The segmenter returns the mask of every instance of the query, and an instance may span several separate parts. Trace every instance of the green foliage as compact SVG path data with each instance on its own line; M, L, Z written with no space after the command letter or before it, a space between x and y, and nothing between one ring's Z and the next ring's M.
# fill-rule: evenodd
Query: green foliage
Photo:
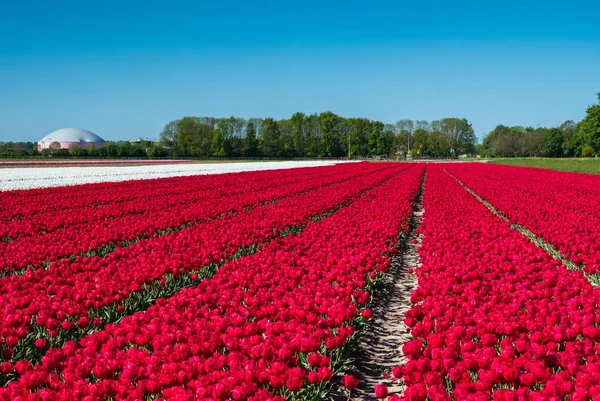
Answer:
M565 122L556 128L536 128L510 127L499 125L483 139L482 152L484 156L493 157L516 157L545 155L551 157L575 157L582 156L587 157L593 154L600 154L600 103L588 107L586 117L579 123L569 120Z
M263 122L260 131L260 141L262 152L265 156L274 157L281 156L282 151L283 147L280 140L280 136L278 124L273 118L266 118Z
M547 157L562 157L563 153L563 141L564 141L562 133L558 128L553 128L548 131L545 143L544 150L544 155Z
M258 156L258 141L256 135L256 129L254 121L249 121L247 125L246 131L246 135L243 150L243 155L247 157L254 157Z
M83 157L88 156L88 151L86 148L82 148L77 144L71 144L69 147L69 152L72 156L79 157Z
M340 117L330 111L319 114L321 136L324 153L323 155L329 157L339 157L343 155L343 151L341 145L340 131L341 119Z
M170 147L174 146L177 141L180 120L173 120L168 123L164 126L163 130L160 134L160 142L164 145Z
M600 104L591 106L587 110L587 115L581 122L579 128L579 134L585 146L591 146L594 150L595 153L600 153Z
M233 117L223 119L208 117L185 117L168 123L161 133L161 144L172 148L175 156L216 156L220 157L239 156L254 157L258 156L271 157L345 157L349 155L353 157L386 156L397 154L405 155L414 140L415 146L411 153L416 156L429 156L444 157L474 152L475 137L472 127L466 119L446 119L430 123L426 121L401 120L395 124L388 124L363 118L345 118L329 111L318 114L295 113L288 119L276 120L272 118L262 119L252 118L247 120Z
M225 156L225 151L224 147L225 141L225 137L223 133L224 129L220 127L217 129L213 130L211 149L212 156Z
M119 156L119 148L120 148L118 144L114 142L107 142L103 147L99 149L99 156L104 157L115 157Z
M451 154L455 158L462 154L468 154L473 153L476 140L474 131L467 119L451 118L446 118L439 121L439 130L444 136L450 147Z
M547 134L548 130L544 128L532 129L534 128L526 128L519 126L510 127L502 125L499 125L485 137L482 143L482 151L484 156L493 157L512 157L535 156L540 156L544 153Z
M165 157L167 156L167 152L164 148L164 147L159 144L154 144L156 145L153 145L148 148L147 155L152 158L158 158Z

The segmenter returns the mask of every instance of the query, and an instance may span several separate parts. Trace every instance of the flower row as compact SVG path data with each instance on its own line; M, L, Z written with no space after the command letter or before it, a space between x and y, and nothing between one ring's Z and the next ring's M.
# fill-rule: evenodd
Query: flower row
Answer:
M76 168L68 167L25 168L3 168L0 177L0 191L15 191L27 189L78 185L82 184L116 182L132 180L142 180L171 177L186 176L194 176L206 174L220 174L237 172L288 169L305 167L328 166L339 162L316 160L312 161L251 162L241 163L225 163L203 164L194 163L180 164L167 164L136 166L93 166Z
M423 242L419 250L422 266L416 270L418 287L411 296L412 308L406 314L405 322L410 328L413 339L403 345L403 353L410 359L407 364L393 370L394 377L402 378L407 387L402 398L410 401L441 400L591 400L600 398L600 327L599 290L593 288L581 273L569 270L492 212L438 166L431 166L428 170L424 200L424 220L419 230L423 235Z
M600 178L591 175L514 167L470 163L462 165L446 165L445 168L475 192L505 215L513 223L518 224L531 231L546 242L552 245L565 257L578 265L584 265L587 273L596 273L600 271L600 202Z
M275 173L271 173L274 178L264 182L250 182L246 184L239 182L235 185L178 196L174 196L176 204L168 207L157 202L141 203L143 213L135 213L85 224L76 224L48 233L29 236L13 241L0 243L0 265L4 271L20 270L29 266L38 268L45 262L57 260L70 256L92 251L115 244L119 246L123 241L131 242L141 237L150 237L159 231L183 226L191 223L202 222L228 213L235 212L270 201L353 178L366 172L347 167L345 171L327 175L328 171L311 172L304 176L279 179ZM367 172L378 171L369 166ZM120 205L116 205L114 209L118 209ZM379 171L382 166L376 166Z
M325 186L313 191L286 198L280 201L190 227L178 232L139 242L128 247L119 249L105 257L81 257L59 261L48 268L20 275L8 276L0 279L0 334L6 345L2 352L14 358L26 358L35 341L43 337L55 345L80 334L78 329L85 329L95 317L104 317L106 308L120 308L123 312L132 294L146 292L145 285L187 272L231 258L239 250L272 240L287 229L305 224L313 217L341 205L406 168L396 166L335 185ZM122 316L116 315L115 320Z
M53 188L41 190L16 191L0 195L5 198L5 202L15 204L12 208L0 212L0 220L5 223L0 228L0 236L14 239L23 236L36 234L41 231L48 232L75 224L89 223L131 213L139 213L149 209L161 209L176 206L183 201L197 200L199 196L209 197L224 191L237 191L242 194L251 186L270 188L275 186L297 181L299 177L290 170L250 173L204 176L178 177L169 179L132 181L125 183L109 183L78 186L76 191L68 188ZM347 164L335 166L304 169L301 179L347 173L358 170L360 166Z
M47 352L41 364L33 367L26 362L1 365L6 372L16 370L20 377L0 390L0 399L42 399L46 400L97 399L134 400L146 397L183 400L201 399L222 400L280 400L293 392L298 399L316 399L333 375L345 344L353 338L354 329L350 324L360 318L359 310L371 300L368 291L370 280L386 270L389 263L387 256L399 233L406 230L412 202L420 184L424 166L417 165L389 180L328 217L309 224L301 233L272 241L261 252L226 263L211 277L166 299L160 299L144 313L137 313L123 318L119 323L108 325L101 331Z

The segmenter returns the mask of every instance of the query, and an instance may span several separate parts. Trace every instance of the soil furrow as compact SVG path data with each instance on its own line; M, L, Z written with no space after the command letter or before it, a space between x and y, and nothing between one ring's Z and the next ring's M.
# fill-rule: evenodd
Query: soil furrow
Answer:
M379 290L371 307L373 314L368 326L361 335L360 346L354 357L355 361L352 370L348 372L361 381L358 388L352 391L350 400L377 400L374 393L374 388L377 384L384 383L389 386L390 394L401 394L404 388L401 381L396 381L390 386L390 379L383 376L387 373L391 373L391 369L396 366L403 365L407 361L402 352L402 345L412 339L404 322L404 313L412 307L410 299L412 291L418 286L417 277L412 271L420 266L418 248L421 244L422 236L415 231L420 226L424 210L422 204L426 171L422 179L421 187L413 205L413 212L411 217L409 230L403 238L399 251L389 267L387 283ZM334 401L348 400L348 392L340 385L333 395Z

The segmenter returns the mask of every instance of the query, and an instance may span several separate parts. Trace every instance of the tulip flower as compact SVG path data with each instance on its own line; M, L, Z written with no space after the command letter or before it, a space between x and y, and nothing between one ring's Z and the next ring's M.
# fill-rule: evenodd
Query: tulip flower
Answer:
M14 399L25 393L40 399L111 398L143 398L150 395L167 399L215 399L282 400L273 391L301 392L302 388L331 380L333 370L339 367L339 356L354 336L359 314L372 297L368 284L371 271L385 272L391 261L386 249L401 233L405 234L413 203L424 172L424 165L379 165L359 176L347 175L346 181L321 186L317 189L172 233L141 241L116 251L93 263L95 274L87 274L90 267L84 260L63 262L64 271L56 277L57 285L43 287L44 295L29 301L27 312L6 320L19 345L19 335L32 335L24 321L45 324L54 320L59 340L70 339L61 347L50 348L37 365L15 364L16 377L9 386L0 388L0 399ZM259 252L226 261L211 276L171 294L152 296L150 306L127 316L118 315L115 304L139 299L140 288L148 285L148 278L158 292L160 280L170 289L176 274L188 274L194 266L190 261L214 260L257 238L266 238ZM93 321L88 335L77 337L83 330L62 331L61 323L77 321L84 315ZM278 227L302 223L303 229L295 235L279 236ZM342 207L320 219L310 218L329 205ZM102 304L112 306L107 315L94 315L95 303ZM52 267L33 274L48 275L58 270ZM358 385L358 379L345 379L349 389ZM79 286L86 289L85 293L70 292ZM413 316L422 320L428 310ZM452 360L453 354L444 355L445 359Z
M379 384L375 386L374 391L375 394L378 399L384 399L388 397L388 388L387 386L382 384Z

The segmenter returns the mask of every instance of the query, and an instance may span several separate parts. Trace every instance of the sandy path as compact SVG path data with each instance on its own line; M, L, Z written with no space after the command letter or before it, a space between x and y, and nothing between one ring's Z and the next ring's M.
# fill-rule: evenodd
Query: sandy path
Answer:
M411 218L411 226L404 244L399 251L398 256L390 266L388 284L379 292L375 301L372 306L373 317L368 327L362 336L360 348L355 358L354 369L348 373L355 375L361 382L358 389L352 391L352 400L377 400L374 394L374 386L381 383L388 385L390 394L399 394L404 390L400 381L392 382L391 378L386 378L382 376L383 371L391 372L391 368L403 364L407 361L401 350L404 343L412 338L407 332L408 328L404 323L404 313L411 308L410 295L417 285L416 275L407 271L420 266L417 248L421 243L421 236L415 233L416 228L420 225L423 213L422 202L423 186L421 192L413 208L413 214ZM334 395L334 400L347 400L348 393L344 390L337 390Z

